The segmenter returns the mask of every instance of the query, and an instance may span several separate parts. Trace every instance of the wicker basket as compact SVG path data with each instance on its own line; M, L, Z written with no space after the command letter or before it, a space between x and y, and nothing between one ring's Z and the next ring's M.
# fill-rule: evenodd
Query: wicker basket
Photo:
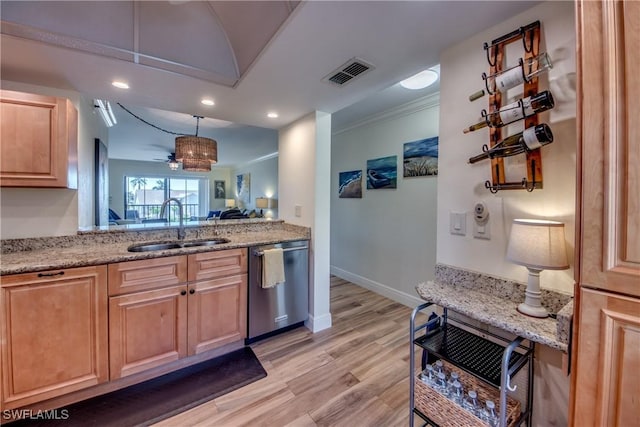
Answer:
M418 375L415 379L415 407L441 427L484 427L489 425L479 418L450 400L422 381ZM481 405L487 400L493 400L496 405L496 413L499 414L500 395L499 390L469 374L443 361L445 370L458 372L461 383L468 389L476 390L478 395L478 401ZM521 413L521 403L508 396L507 401L507 426L514 426Z

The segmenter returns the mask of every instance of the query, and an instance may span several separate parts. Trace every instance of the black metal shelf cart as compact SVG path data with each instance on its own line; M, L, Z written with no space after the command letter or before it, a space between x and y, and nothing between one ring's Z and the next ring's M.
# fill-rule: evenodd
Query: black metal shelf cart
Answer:
M520 425L525 421L531 426L531 417L533 393L533 361L534 343L528 340L525 346L522 336L509 340L483 330L459 320L451 321L448 317L448 309L444 308L443 315L434 318L416 326L416 318L422 311L435 304L428 302L417 306L412 313L410 323L410 425L414 426L414 415L417 415L430 425L437 425L428 415L415 408L415 383L417 374L415 365L416 349L422 350L423 354L421 370L425 370L427 359L440 358L492 386L500 390L500 427L506 427L507 392L516 390L511 385L511 381L522 368L527 366L527 383L526 406L515 425Z

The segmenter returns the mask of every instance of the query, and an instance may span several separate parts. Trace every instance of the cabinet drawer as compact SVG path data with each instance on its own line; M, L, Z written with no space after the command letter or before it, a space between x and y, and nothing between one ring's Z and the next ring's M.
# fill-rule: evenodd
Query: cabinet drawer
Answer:
M186 282L187 276L187 256L175 256L173 257L168 257L118 263L108 265L108 280L109 296L117 295L146 290L161 288L175 285Z
M247 248L233 249L188 255L188 280L193 281L207 279L211 279L240 274L247 272Z

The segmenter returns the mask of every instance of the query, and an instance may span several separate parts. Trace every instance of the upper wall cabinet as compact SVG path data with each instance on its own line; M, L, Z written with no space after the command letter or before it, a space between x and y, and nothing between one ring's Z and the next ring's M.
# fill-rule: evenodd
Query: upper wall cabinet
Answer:
M0 187L44 187L77 189L77 111L68 99L17 92L2 90L0 96Z

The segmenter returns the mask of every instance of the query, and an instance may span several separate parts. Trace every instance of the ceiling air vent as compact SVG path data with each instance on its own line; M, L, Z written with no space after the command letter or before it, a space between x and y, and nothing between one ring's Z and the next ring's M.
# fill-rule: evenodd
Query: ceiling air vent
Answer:
M324 80L341 86L358 76L375 68L370 64L358 58L353 58L346 63L322 79Z

